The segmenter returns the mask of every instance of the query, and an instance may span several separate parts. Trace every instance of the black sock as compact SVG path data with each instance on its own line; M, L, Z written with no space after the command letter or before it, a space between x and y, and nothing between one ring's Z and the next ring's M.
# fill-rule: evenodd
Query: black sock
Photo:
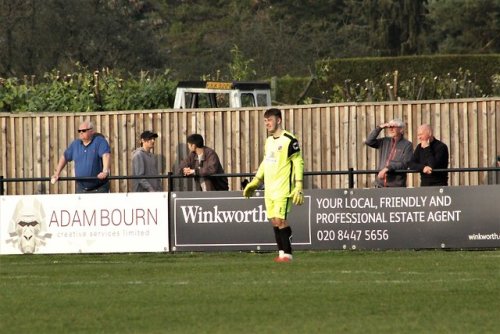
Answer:
M283 246L283 249L286 254L292 254L291 240L292 238L292 231L290 226L288 226L284 228L279 230L279 233L281 237L281 241Z
M275 236L275 239L277 244L278 250L283 250L283 245L281 236L280 231L278 227L273 227Z

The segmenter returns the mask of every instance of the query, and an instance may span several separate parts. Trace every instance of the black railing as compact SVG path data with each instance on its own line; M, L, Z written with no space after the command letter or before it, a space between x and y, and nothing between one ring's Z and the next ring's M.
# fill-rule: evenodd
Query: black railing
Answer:
M333 175L348 175L348 188L353 189L355 184L354 179L354 175L374 174L378 173L378 170L354 170L352 167L347 170L339 171L318 171L304 172L304 176ZM155 179L159 178L168 180L168 191L173 191L172 184L174 179L180 179L193 178L180 175L176 175L169 171L167 174L163 174L152 176L108 176L109 180L149 179ZM52 177L17 178L5 178L4 176L0 176L0 195L3 195L5 191L4 183L27 182L50 182ZM473 168L459 168L437 169L433 169L433 172L448 172L452 173L459 172L500 172L500 167L477 167ZM253 177L256 173L226 173L224 174L213 174L214 177L220 176L231 177ZM60 177L58 181L72 181L95 180L98 178L94 177ZM419 173L418 171L412 170L396 170L397 173Z

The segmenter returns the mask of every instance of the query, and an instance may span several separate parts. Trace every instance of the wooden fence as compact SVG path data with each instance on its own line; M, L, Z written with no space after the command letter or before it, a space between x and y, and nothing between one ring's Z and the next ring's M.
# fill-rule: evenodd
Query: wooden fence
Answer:
M267 135L263 122L263 109L222 109L194 110L153 110L132 112L0 114L0 176L7 178L27 178L48 177L52 175L60 156L71 141L78 137L76 130L81 120L88 119L94 122L97 131L102 133L108 138L112 151L112 175L131 176L131 153L138 145L138 136L145 129L160 133L155 149L162 174L175 170L179 162L186 154L186 136L192 133L200 133L205 137L206 145L217 151L227 173L248 173L255 172L263 156L263 144ZM285 128L298 136L303 152L306 171L335 171L346 170L351 167L355 170L375 170L377 165L378 151L364 145L365 138L375 125L397 117L407 122L407 137L417 145L416 130L421 123L430 123L434 128L435 136L448 144L450 152L450 167L493 167L500 150L500 98L378 103L358 103L282 106ZM46 181L5 183L6 194L74 193L74 182L59 182L53 185ZM472 185L496 183L496 173L479 172L451 173L450 185ZM347 188L347 175L320 175L306 177L306 188ZM354 187L361 188L370 187L375 175L356 175ZM130 190L130 180L113 180L111 187L112 192L125 192ZM241 177L231 178L230 190L240 190ZM419 176L415 174L409 178L409 186L419 186ZM73 165L69 164L60 176L73 176Z

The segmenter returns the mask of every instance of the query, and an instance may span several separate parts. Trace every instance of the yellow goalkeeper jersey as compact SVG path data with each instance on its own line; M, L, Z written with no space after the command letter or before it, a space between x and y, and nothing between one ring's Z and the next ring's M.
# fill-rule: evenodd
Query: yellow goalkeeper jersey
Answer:
M264 158L260 165L256 175L259 179L264 180L265 194L265 198L276 199L289 197L294 185L294 180L303 180L303 160L298 142L294 135L283 129L279 137L270 136L266 139L264 151Z

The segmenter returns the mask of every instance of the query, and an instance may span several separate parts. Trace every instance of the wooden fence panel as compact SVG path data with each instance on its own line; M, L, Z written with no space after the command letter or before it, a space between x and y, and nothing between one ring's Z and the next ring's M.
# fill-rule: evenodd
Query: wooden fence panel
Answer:
M141 131L150 130L159 134L155 149L161 174L177 170L180 160L187 155L186 138L191 133L200 133L205 137L206 145L218 151L226 173L255 173L263 157L263 147L267 134L263 120L263 110L257 108L232 110L226 109L191 110L153 110L132 112L78 113L0 114L0 175L7 178L38 177L51 177L61 155L72 140L78 137L77 129L80 122L87 119L93 121L97 131L107 136L112 150L112 175L131 175L131 154L140 144L139 138ZM430 123L434 128L435 136L448 144L450 153L450 167L495 167L496 158L500 153L500 98L437 101L413 101L382 103L349 103L282 107L285 128L298 137L304 157L306 171L365 170L373 170L377 168L378 151L363 145L367 135L376 125L400 117L407 125L407 138L417 145L417 127L423 123ZM44 182L20 182L3 184L7 194L64 193L74 193L74 182L59 182L54 185ZM500 182L496 173L450 173L450 185L474 185ZM325 176L306 177L304 185L308 188L344 188L348 186L348 176ZM374 174L355 176L355 188L371 187L374 179ZM112 192L125 192L131 190L131 180L114 180L111 185ZM175 189L193 190L192 180L176 180L174 184ZM241 177L230 178L230 190L240 190ZM70 162L60 176L74 176L73 166ZM409 176L409 186L419 186L419 174ZM164 189L168 186L165 180Z
M487 114L487 124L489 124L488 129L488 140L487 165L496 165L497 156L500 156L500 144L499 146L500 137L497 133L495 128L490 125L493 124L497 124L497 129L500 119L495 111L495 105L493 101L486 102ZM499 172L495 173L488 173L488 183L500 183Z

